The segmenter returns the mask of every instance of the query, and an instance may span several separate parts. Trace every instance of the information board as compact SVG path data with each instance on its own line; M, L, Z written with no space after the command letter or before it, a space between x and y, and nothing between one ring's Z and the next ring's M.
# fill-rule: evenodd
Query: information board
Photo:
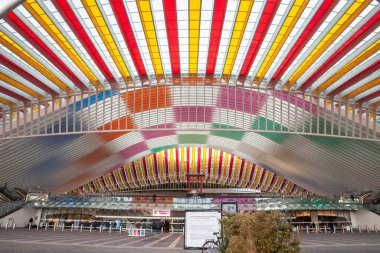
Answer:
M219 221L221 217L220 212L216 211L187 211L185 217L185 248L201 248L204 243L206 239L214 239L213 232L220 232L220 226Z

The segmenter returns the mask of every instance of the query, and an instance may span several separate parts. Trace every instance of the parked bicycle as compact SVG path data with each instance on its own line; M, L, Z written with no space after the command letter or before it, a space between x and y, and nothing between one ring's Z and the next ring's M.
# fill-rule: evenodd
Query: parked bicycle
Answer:
M210 240L206 240L202 247L202 253L207 253L207 251L208 249L219 248L221 240L221 237L219 236L219 232L214 232L213 235L214 235L214 239Z

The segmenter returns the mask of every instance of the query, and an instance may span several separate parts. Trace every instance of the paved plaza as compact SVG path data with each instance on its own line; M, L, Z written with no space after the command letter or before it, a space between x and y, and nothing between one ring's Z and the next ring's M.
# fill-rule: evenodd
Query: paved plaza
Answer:
M25 252L39 253L56 252L72 253L81 252L103 253L104 252L129 252L144 253L185 252L187 253L200 252L199 250L183 250L184 238L182 234L172 234L168 233L160 234L154 234L143 237L128 237L125 233L91 232L67 231L63 231L28 230L24 229L8 230L0 229L0 252L18 253ZM355 234L348 233L344 234L300 234L302 252L306 253L329 252L364 252L371 253L380 252L380 233L353 233Z

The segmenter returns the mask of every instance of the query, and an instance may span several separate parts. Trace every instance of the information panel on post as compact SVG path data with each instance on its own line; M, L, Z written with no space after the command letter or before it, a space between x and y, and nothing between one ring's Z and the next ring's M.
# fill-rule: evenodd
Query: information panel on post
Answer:
M214 239L213 232L220 232L220 225L219 220L221 219L221 215L219 211L186 211L185 220L185 240L184 244L185 248L201 248L204 243L206 239Z

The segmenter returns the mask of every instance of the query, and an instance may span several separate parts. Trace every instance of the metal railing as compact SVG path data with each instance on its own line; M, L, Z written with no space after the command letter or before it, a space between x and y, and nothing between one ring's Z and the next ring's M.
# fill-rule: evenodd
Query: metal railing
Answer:
M113 90L77 94L69 97L60 96L58 99L35 102L0 112L0 138L8 138L29 136L71 134L90 132L104 132L168 130L195 130L231 131L254 132L273 132L290 133L376 140L380 140L380 126L376 121L380 114L377 108L369 108L338 100L333 102L325 97L314 97L309 94L292 92L288 92L237 85L232 86L218 85L178 85L174 84L150 85L144 86L134 86L127 89Z
M27 202L23 200L21 201L1 201L0 204L0 219L16 211L24 206Z

